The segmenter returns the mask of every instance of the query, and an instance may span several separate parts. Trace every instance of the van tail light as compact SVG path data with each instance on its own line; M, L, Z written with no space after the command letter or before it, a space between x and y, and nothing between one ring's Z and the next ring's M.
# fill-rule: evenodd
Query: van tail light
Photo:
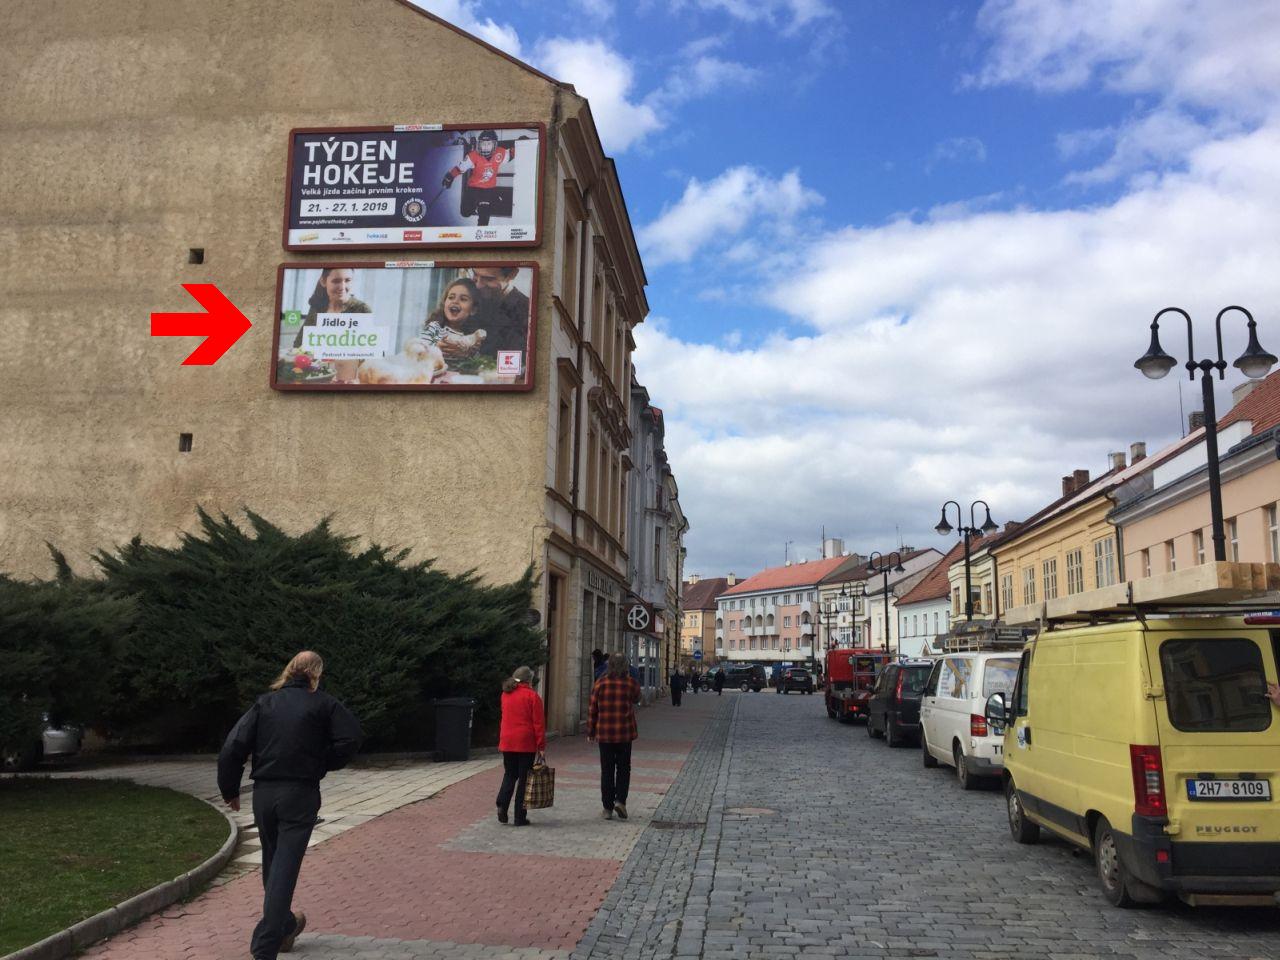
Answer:
M970 719L970 734L974 737L984 737L988 735L988 729L985 717L981 715L971 714Z
M1167 806L1164 785L1160 746L1138 745L1130 745L1131 762L1135 799L1135 813L1144 816L1163 817L1167 815Z
M896 681L895 696L895 702L901 702L905 676L904 672L900 671Z

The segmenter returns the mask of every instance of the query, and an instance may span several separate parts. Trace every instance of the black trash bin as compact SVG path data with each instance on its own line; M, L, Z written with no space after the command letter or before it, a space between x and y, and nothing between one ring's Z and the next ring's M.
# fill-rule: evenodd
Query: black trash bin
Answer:
M470 756L472 716L476 701L469 697L442 698L435 701L436 748L440 755L440 760L453 761L469 760Z

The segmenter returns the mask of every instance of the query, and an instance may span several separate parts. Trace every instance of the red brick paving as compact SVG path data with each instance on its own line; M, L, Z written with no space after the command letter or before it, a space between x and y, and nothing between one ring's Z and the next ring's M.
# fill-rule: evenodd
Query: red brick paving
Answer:
M475 852L443 848L449 841L491 814L501 772L493 769L450 787L435 797L394 811L312 849L305 860L295 903L308 913L308 932L569 950L577 943L620 872L622 860ZM211 960L246 958L248 937L259 916L261 887L257 871L210 890L88 951L84 956L109 960L171 960L188 957ZM682 762L645 754L688 754L693 739L642 739L635 744L633 784L641 791L663 793L679 771ZM643 710L641 728L698 730L710 712L659 707ZM566 767L595 763L597 749L580 737L554 743L549 753L552 765ZM568 788L594 787L597 782L587 771L566 771L558 776Z

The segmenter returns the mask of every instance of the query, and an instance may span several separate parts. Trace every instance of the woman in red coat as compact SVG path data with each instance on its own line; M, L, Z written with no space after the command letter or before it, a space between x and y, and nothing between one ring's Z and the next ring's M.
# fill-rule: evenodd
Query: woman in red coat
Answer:
M545 752L546 744L543 700L532 688L533 672L528 666L520 666L502 685L499 749L504 758L504 777L497 798L497 817L500 823L508 823L508 808L514 792L515 800L515 826L528 825L525 798L527 779L536 755Z

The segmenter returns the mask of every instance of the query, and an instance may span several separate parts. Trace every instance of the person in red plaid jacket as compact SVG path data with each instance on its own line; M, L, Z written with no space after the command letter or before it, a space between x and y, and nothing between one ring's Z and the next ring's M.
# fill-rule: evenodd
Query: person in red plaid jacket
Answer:
M604 819L612 819L615 811L620 819L627 819L626 802L629 790L632 744L638 735L635 706L641 700L641 689L637 680L630 674L626 656L614 654L609 657L607 670L594 684L589 702L588 723L588 740L598 743L601 762L601 790Z

